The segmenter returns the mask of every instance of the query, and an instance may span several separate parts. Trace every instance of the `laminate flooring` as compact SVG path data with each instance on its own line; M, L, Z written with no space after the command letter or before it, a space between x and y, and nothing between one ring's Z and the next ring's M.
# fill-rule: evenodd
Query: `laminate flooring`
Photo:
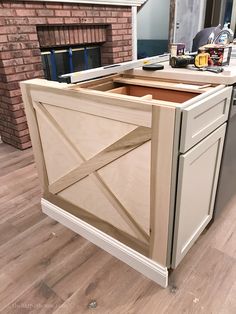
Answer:
M232 200L215 221L202 235L176 270L171 273L169 287L164 289L146 278L125 264L41 213L40 202L41 193L33 156L32 150L20 151L5 144L0 144L0 300L0 313L18 314L30 313L81 314L79 313L114 314L156 314L201 313L208 314L213 313L236 314L236 198Z

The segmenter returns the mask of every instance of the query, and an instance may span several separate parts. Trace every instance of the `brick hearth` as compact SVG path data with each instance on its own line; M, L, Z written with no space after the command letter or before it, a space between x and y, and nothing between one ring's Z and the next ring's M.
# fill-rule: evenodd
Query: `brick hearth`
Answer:
M131 7L124 7L93 5L65 4L61 3L18 1L9 1L2 0L0 4L0 134L3 141L21 149L27 148L31 146L30 138L25 115L19 86L19 82L23 80L44 76L42 68L41 53L40 48L49 46L82 44L89 43L101 43L102 65L132 60ZM62 35L56 38L56 35L50 37L50 32L60 34L59 29ZM44 42L48 37L48 43Z

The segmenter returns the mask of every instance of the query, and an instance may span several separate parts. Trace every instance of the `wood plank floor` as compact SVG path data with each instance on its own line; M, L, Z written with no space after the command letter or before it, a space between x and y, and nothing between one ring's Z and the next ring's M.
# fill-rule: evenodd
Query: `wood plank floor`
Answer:
M221 213L221 215L200 238L177 269L171 274L170 285L167 289L163 289L137 272L79 236L42 214L40 208L40 189L33 158L32 150L19 151L5 144L0 144L0 299L0 313L60 313L64 314L91 313L103 314L114 313L124 314L199 313L223 313L236 313L236 198ZM92 308L87 305L96 300L96 308Z

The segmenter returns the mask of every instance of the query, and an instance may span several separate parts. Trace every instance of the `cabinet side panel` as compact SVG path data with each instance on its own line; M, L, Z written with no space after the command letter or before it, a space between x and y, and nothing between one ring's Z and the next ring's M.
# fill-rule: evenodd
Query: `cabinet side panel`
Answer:
M151 127L152 105L139 100L119 99L120 95L114 96L98 94L96 98L93 93L88 90L81 89L77 91L70 90L65 86L58 83L47 84L38 80L29 82L30 108L34 117L29 116L32 126L32 132L37 129L37 136L34 141L37 155L42 159L42 163L39 173L45 175L47 179L43 182L44 190L44 195L47 199L53 195L53 201L63 201L63 209L73 208L73 214L80 218L86 217L92 225L109 234L114 234L117 240L126 238L127 242L137 243L139 248L148 247L150 242L149 226L150 222L150 179L151 145L152 131Z

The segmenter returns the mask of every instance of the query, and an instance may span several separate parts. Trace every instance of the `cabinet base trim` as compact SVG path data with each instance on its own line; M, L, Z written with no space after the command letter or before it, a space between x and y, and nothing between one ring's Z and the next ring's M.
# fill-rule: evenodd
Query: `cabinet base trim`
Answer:
M168 284L168 272L167 268L162 266L150 259L146 257L108 235L78 218L69 213L57 206L42 198L41 199L42 211L47 215L88 240L130 266L131 267L141 273L145 276L157 283L161 286L165 288Z

